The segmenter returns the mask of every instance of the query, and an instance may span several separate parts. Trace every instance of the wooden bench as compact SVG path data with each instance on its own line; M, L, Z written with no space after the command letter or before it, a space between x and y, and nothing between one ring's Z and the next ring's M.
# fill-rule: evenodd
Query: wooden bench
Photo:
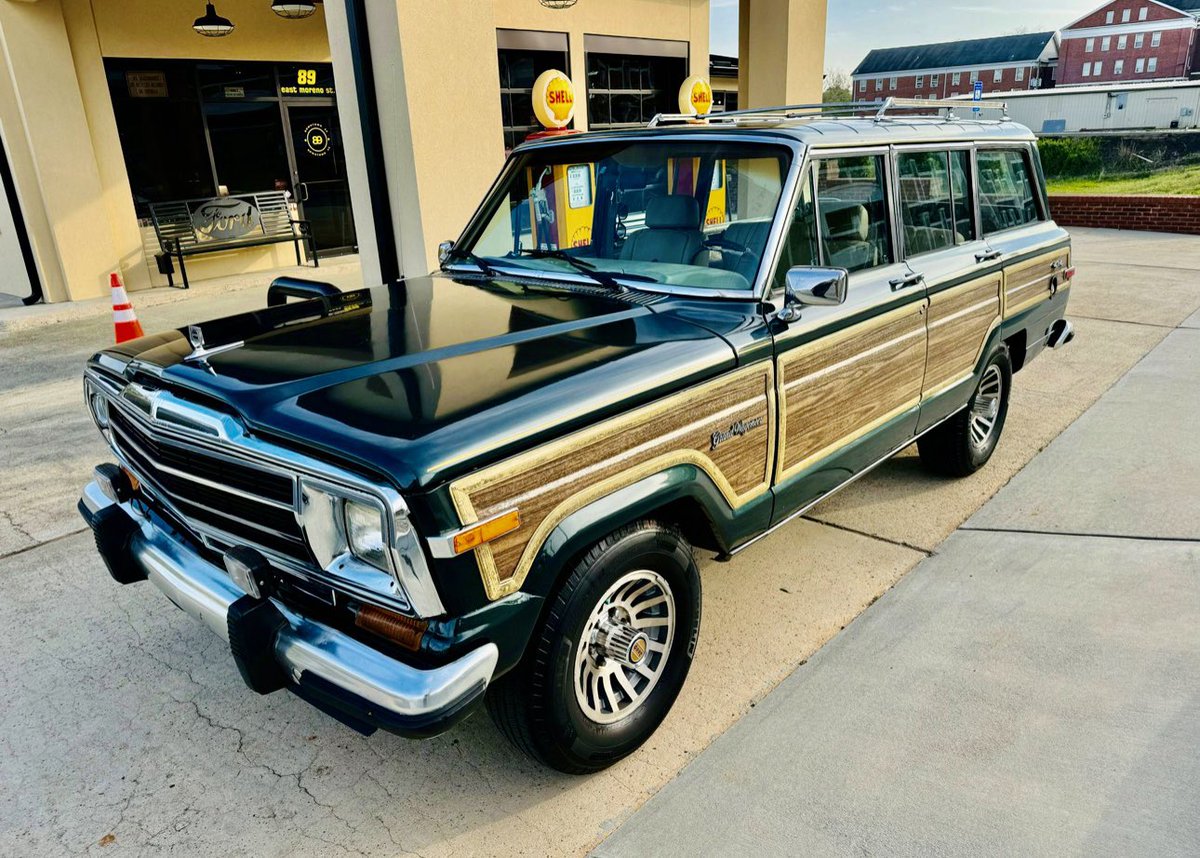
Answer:
M157 257L160 271L167 275L169 285L174 287L172 258L177 260L185 289L189 287L185 264L186 256L287 242L294 244L297 265L301 265L300 243L305 242L314 268L320 265L309 222L292 218L288 204L288 195L284 190L258 193L150 204L151 217L161 254Z

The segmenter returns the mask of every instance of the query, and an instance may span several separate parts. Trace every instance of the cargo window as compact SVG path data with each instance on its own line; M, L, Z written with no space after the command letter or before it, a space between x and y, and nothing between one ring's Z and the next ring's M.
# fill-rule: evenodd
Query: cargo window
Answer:
M828 265L854 271L867 269L891 263L894 259L891 245L887 211L884 157L880 155L823 158L814 162L816 171L818 222L824 259Z
M1035 198L1034 183L1028 160L1020 149L980 150L977 155L978 181L983 230L985 235L1019 227L1038 221L1040 217Z

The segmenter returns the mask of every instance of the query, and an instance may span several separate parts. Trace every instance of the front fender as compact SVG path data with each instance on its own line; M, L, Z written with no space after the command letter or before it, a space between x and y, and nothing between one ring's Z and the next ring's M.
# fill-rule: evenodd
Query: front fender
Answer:
M708 531L722 549L727 549L767 527L774 498L769 491L737 508L731 507L709 476L704 471L690 464L678 464L641 479L592 502L568 516L546 538L522 588L523 592L543 597L549 594L571 562L605 536L623 525L641 518L653 517L668 506L674 516L685 515L689 520L677 522L687 530L692 527Z

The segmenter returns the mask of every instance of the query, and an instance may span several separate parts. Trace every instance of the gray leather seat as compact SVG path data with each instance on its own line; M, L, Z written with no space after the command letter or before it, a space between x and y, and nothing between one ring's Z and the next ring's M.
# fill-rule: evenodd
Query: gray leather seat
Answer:
M694 197L680 195L669 195L648 200L645 215L645 228L629 234L621 251L621 259L682 264L691 264L703 246L704 237L699 228L700 220L699 205Z

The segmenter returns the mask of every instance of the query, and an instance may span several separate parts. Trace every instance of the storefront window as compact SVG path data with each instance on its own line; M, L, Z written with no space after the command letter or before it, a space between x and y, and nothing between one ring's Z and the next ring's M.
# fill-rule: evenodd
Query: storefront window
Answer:
M107 76L116 122L136 207L139 217L148 216L147 203L210 196L216 191L204 129L193 68L178 63L123 61L107 65Z
M107 59L106 70L117 125L138 217L150 218L152 204L222 195L286 192L300 217L308 220L320 251L327 252L354 248L355 239L337 117L332 66L325 64Z

